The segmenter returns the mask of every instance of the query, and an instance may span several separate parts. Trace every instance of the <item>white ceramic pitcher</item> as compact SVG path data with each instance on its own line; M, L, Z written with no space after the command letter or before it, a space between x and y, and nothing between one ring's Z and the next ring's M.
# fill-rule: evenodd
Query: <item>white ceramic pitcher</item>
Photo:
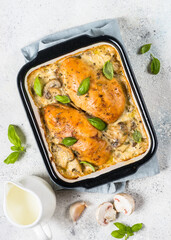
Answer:
M33 228L37 235L39 240L47 240L52 238L51 232L47 222L52 216L55 210L56 206L56 199L55 194L50 185L40 177L33 176L29 176L22 179L19 183L15 183L11 181L5 182L4 193L4 212L8 220L14 225L21 228Z

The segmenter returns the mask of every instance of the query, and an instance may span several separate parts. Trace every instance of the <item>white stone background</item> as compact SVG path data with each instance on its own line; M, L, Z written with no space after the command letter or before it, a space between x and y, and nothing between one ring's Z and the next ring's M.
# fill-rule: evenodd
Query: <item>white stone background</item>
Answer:
M24 59L20 51L22 47L46 35L65 29L86 23L101 19L112 18L118 18L122 36L133 68L148 108L158 136L159 145L157 154L161 172L157 175L152 177L131 181L127 183L126 192L131 193L136 200L136 210L131 216L127 217L120 215L117 220L130 225L139 222L144 223L144 228L138 233L130 239L137 240L166 240L171 239L171 158L170 144L171 132L171 67L170 63L171 55L171 49L170 45L171 35L171 4L170 0L152 0L148 1L124 0L87 0L83 1L75 0L38 0L34 1L28 0L0 0L0 161L0 239L5 240L34 240L38 239L32 230L22 230L14 227L8 223L3 213L2 207L3 191L2 187L5 180L16 180L28 175L38 175L50 182L49 178L36 143L17 90L16 78L19 70L24 64ZM95 219L95 210L100 203L113 200L113 195L100 194L80 193L73 191L56 192L57 206L55 213L49 224L50 224L54 240L97 240L110 240L114 239L110 234L115 228L112 223L105 227L98 226ZM10 144L7 137L7 128L10 123L20 126L26 137L27 152L20 160L13 165L6 165L2 162L10 152ZM147 72L147 66L150 60L150 54L138 55L137 52L140 46L147 43L152 43L152 47L151 52L161 60L161 72L156 76L152 75ZM67 210L70 204L78 200L84 200L88 202L89 206L82 217L77 224L73 224L69 219Z

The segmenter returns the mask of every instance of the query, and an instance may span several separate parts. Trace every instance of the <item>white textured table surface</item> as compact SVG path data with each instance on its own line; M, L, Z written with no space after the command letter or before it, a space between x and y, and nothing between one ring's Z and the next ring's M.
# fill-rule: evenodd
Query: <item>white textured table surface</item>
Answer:
M157 1L153 0L149 1L121 0L88 0L84 1L74 0L51 1L39 0L34 1L26 0L0 0L0 6L0 116L0 179L1 183L0 188L0 239L5 240L24 240L37 239L32 230L21 230L16 228L9 224L3 214L2 205L2 183L6 180L16 180L28 175L38 175L50 181L41 157L18 93L16 82L16 77L19 70L24 63L23 57L20 51L22 47L41 37L57 31L78 25L101 19L110 18L118 18L122 36L133 68L148 108L158 136L159 145L157 153L161 172L156 176L144 179L131 181L127 184L127 192L131 193L136 199L136 210L134 214L128 217L119 216L118 220L130 225L139 222L143 222L145 226L143 230L129 239L140 240L162 240L171 239L171 150L170 146L171 132L171 68L170 64L171 52L170 42L171 38L170 24L171 20L169 17L171 10L170 0ZM110 224L106 227L101 227L96 224L95 215L95 210L98 205L104 201L112 200L113 196L101 194L80 193L72 191L62 191L56 193L57 201L57 206L56 211L50 223L53 234L53 239L68 240L97 240L105 240L114 239L109 235L114 228L113 224ZM6 165L2 162L10 152L10 146L7 136L7 128L10 123L17 125L22 129L26 136L27 152L21 160L12 165ZM147 71L147 66L150 60L149 54L141 55L137 54L138 48L145 43L152 43L152 53L161 60L161 72L156 76L150 75ZM68 217L67 209L71 203L81 199L87 201L90 205L83 216L77 224L72 224Z

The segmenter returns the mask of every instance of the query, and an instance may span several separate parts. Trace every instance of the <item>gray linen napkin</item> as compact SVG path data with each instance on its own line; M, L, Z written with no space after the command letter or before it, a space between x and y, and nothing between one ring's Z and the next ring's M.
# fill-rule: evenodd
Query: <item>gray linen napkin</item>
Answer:
M26 61L30 61L34 59L37 55L39 51L59 43L78 36L85 34L92 36L109 35L114 37L120 41L123 44L117 20L113 19L106 20L102 20L91 23L76 27L52 34L41 39L21 49ZM109 183L96 187L89 189L81 188L77 188L77 190L84 192L84 191L89 192L111 193L124 191L126 181L145 177L152 176L159 173L158 160L155 154L148 162L141 166L135 174L131 175L120 180ZM55 186L57 190L64 189L59 186Z

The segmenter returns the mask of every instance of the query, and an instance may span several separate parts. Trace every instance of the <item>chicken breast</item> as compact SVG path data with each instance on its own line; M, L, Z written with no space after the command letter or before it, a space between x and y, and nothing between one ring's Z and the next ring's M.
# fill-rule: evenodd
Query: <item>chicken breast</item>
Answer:
M84 60L75 57L71 57L66 59L62 62L60 67L60 71L65 88L65 90L75 105L85 111L89 114L100 118L107 123L112 123L116 121L120 117L124 110L125 106L125 102L126 102L124 93L121 86L115 78L111 80L106 79L104 75L100 72L99 72L91 66L87 64ZM77 96L77 92L80 84L86 77L90 77L90 87L89 92L81 96Z
M75 153L78 159L78 160L87 161L96 165L100 165L106 162L109 158L111 154L111 148L105 140L101 139L102 133L92 126L88 121L85 115L77 110L73 108L57 103L58 104L52 104L44 107L44 118L45 124L51 134L61 142L62 142L63 138L68 137L73 137L78 140L75 144L70 147Z

